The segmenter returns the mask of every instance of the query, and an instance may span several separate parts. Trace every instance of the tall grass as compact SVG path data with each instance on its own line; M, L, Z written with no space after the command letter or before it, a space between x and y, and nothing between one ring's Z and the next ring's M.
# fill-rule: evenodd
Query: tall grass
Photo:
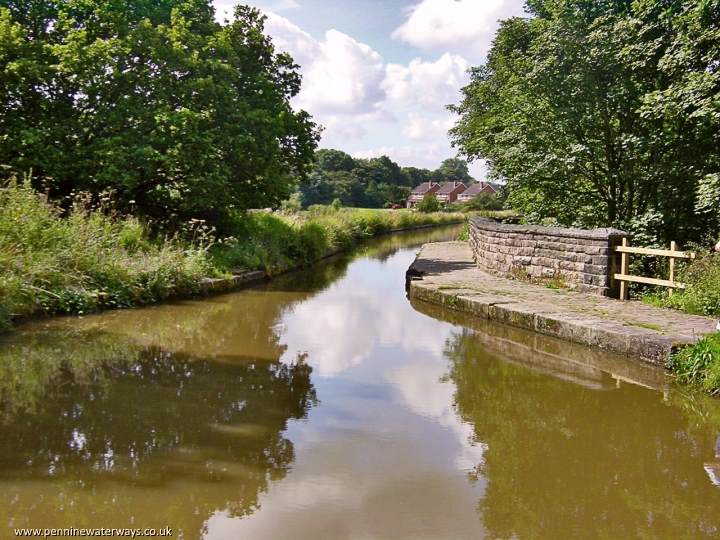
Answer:
M198 287L200 279L212 272L207 255L207 246L200 245L192 246L174 239L151 241L146 228L135 218L112 218L101 212L88 210L77 206L64 218L59 210L25 183L19 184L14 181L0 189L0 326L8 326L11 319L36 314L84 313L102 308L125 307L155 302L178 292L192 291Z
M290 268L307 265L325 256L351 247L363 239L394 230L431 225L439 225L462 222L464 218L461 214L445 213L426 214L404 210L380 210L345 208L338 208L331 206L312 206L307 211L288 214L257 213L237 217L234 237L219 242L210 250L217 267L225 269L260 268L271 274L284 271Z
M360 240L395 229L459 222L464 218L458 214L420 214L402 210L395 211L314 207L305 212L289 214L257 213L238 215L234 222L234 236L211 242L207 234L186 241L177 237L153 238L147 226L136 218L114 216L79 204L66 215L28 184L13 181L0 188L0 329L7 328L12 320L37 314L82 314L101 309L127 307L152 303L174 295L199 291L203 278L228 274L241 269L262 269L271 274L310 264L328 254L349 248Z

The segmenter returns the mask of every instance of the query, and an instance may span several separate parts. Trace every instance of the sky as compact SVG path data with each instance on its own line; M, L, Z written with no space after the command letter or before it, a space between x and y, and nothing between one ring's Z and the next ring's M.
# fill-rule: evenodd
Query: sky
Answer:
M401 165L436 169L444 159L458 155L449 142L447 132L456 119L445 107L460 100L460 90L468 81L467 68L483 63L499 21L507 17L524 15L522 0L246 0L246 4L259 8L267 15L266 30L278 48L290 53L301 67L303 86L299 95L294 98L293 107L307 110L324 129L320 147L341 149L356 157L373 157L386 154ZM218 20L228 17L238 0L214 0ZM486 171L481 161L470 164L471 175L483 179Z

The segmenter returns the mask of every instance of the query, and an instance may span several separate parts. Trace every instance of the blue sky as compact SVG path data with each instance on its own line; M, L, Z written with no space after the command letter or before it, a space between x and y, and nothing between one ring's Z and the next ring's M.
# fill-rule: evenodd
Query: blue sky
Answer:
M278 47L292 54L303 73L303 88L293 105L309 111L325 129L320 146L341 149L357 157L370 157L386 154L404 166L436 168L442 160L457 154L449 145L447 130L455 120L444 106L458 101L460 88L467 83L467 67L482 63L500 19L523 14L523 0L248 0L244 2L259 8L268 15L266 29ZM220 19L236 4L237 0L213 0ZM484 176L483 163L473 163L470 169L478 179Z

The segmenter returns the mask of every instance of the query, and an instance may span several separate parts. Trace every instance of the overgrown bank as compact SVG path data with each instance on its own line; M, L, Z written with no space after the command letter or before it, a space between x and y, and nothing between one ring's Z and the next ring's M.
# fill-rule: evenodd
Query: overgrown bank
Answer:
M687 284L687 289L670 292L664 290L645 293L642 297L643 302L662 307L676 309L688 313L716 317L720 317L720 253L705 252L681 272L680 280ZM693 345L682 349L673 355L667 367L676 374L681 382L697 385L714 395L720 395L720 332L704 338Z
M154 236L145 224L136 218L111 216L97 210L88 210L79 203L66 215L27 185L11 184L0 189L0 329L8 328L13 320L40 314L81 314L104 309L128 307L154 303L173 296L199 292L203 278L225 276L243 269L261 269L270 274L309 264L331 253L349 248L361 240L391 230L452 223L463 219L459 214L429 214L395 211L315 207L306 212L284 215L263 212L238 215L234 222L235 235L219 240L194 222L185 233L162 237Z

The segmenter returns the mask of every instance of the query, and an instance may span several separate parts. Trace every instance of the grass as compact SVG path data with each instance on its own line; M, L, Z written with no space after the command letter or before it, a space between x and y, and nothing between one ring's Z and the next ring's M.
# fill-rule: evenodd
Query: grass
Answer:
M302 266L306 266L330 254L348 249L364 239L394 230L433 225L440 225L460 222L464 219L461 214L443 213L423 213L404 210L379 210L314 206L307 211L288 214L258 213L237 217L234 236L218 243L209 250L215 266L225 270L262 269L271 274Z
M555 270L552 275L540 276L534 276L528 273L524 267L520 266L514 266L506 276L509 279L537 285L541 285L554 290L563 291L571 288L565 276L562 272Z
M104 308L126 307L155 302L180 291L191 291L197 288L200 279L213 272L207 256L207 246L200 243L193 246L173 238L152 242L144 225L135 218L114 219L98 211L86 211L78 206L63 218L59 210L25 184L12 183L0 190L0 328L9 326L11 319L38 314L84 313Z
M705 337L692 346L685 347L672 355L667 367L677 375L679 381L687 384L699 386L711 394L716 396L720 395L720 332Z
M13 320L41 314L82 314L103 309L130 307L158 302L168 297L198 292L203 278L227 275L241 269L261 269L271 274L310 264L331 253L346 249L363 239L396 229L445 224L462 220L462 215L445 213L422 214L403 210L377 210L318 207L296 214L254 213L236 216L234 236L217 241L195 223L181 236L156 238L138 218L115 216L78 204L66 215L26 183L12 182L0 188L0 330L8 328Z

